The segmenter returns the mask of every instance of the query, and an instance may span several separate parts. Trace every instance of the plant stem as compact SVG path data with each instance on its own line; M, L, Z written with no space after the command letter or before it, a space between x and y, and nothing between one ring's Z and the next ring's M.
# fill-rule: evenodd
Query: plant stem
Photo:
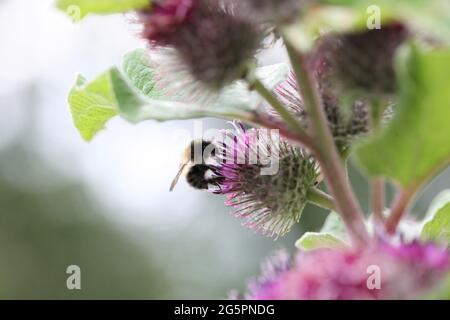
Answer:
M396 230L399 223L403 216L407 211L415 194L415 191L409 190L401 189L394 202L392 206L391 212L388 218L385 223L385 227L388 234L394 234Z
M384 179L380 178L375 178L371 180L371 200L373 216L376 222L381 223L383 223L384 219L383 214L385 200L385 196L384 194L385 190L385 186Z
M335 207L334 200L331 196L321 190L317 188L314 187L309 189L307 196L307 200L312 203L318 206L328 210L335 211Z
M385 219L383 214L385 203L385 180L381 177L374 177L370 179L371 193L371 206L374 222L380 224L378 225L383 225ZM387 104L388 103L377 97L372 99L371 108L371 128L374 133L381 129L382 123L383 115L387 107Z
M375 177L370 179L371 192L371 207L374 220L377 223L382 224L384 220L383 212L385 203L385 182L383 178L379 177ZM386 104L381 103L380 99L375 98L372 102L371 107L371 126L373 133L380 129L383 115L385 108Z
M368 241L369 237L364 222L362 212L345 173L345 168L340 156L329 128L319 94L316 87L306 66L303 55L300 53L285 39L285 44L294 70L296 75L298 84L311 124L311 128L316 147L313 151L321 166L322 171L328 187L335 200L337 210L340 214L346 226L353 241L357 245L363 245Z
M280 121L264 115L254 112L251 117L247 122L270 129L274 129L279 130L280 134L287 139L295 143L300 143L304 147L311 149L313 148L313 143L311 138L306 134L299 134L295 131L293 131L288 128Z
M298 136L303 140L308 140L310 139L308 135L301 124L286 108L277 98L272 92L267 89L261 81L255 78L250 79L252 80L248 80L251 89L255 90L265 99L282 118L286 123L290 129L295 130Z

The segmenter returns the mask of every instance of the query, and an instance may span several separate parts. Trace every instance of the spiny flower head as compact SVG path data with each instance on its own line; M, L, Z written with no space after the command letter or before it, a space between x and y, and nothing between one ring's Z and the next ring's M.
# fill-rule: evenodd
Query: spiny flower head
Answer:
M397 81L394 68L395 58L398 49L405 41L408 37L409 33L406 27L400 23L394 23L384 26L380 29L376 29L357 32L339 34L333 33L326 35L319 39L313 54L314 59L319 65L325 63L329 67L327 76L331 76L334 81L333 85L338 86L338 90L342 89L374 95L384 95L395 94L397 87Z
M217 91L232 82L245 76L248 68L254 63L256 53L261 48L265 33L262 27L243 15L238 8L239 4L233 1L201 0L166 0L154 9L150 9L142 15L140 21L144 28L143 35L153 48L166 48L165 53L170 56L164 64L168 65L166 72L168 74L182 75L186 73L190 76L180 87L194 81L203 87L197 91L206 90Z
M239 122L236 126L237 133L227 131L230 142L225 142L216 154L221 155L220 163L215 170L219 182L215 193L227 195L227 205L233 207L235 216L244 219L244 225L258 230L268 236L276 238L287 233L294 224L298 222L307 200L307 194L310 188L316 184L318 177L317 165L305 151L289 145L285 140L274 141L269 135L266 130L256 129L245 130Z
M363 249L348 249L342 250L320 249L308 252L300 252L293 263L284 262L284 268L276 268L277 272L266 273L267 265L263 271L263 276L253 281L249 285L246 298L251 300L282 299L306 300L343 299L407 299L416 298L437 286L450 270L450 254L446 248L439 247L432 243L424 244L416 242L395 245L385 242L380 242ZM380 276L378 284L367 278L378 271ZM278 257L274 262L276 267L281 262Z
M324 89L323 81L319 81L324 72L322 67L316 73L318 80L317 85L322 97L323 106L327 117L328 123L336 143L340 146L344 147L355 138L365 135L369 129L370 110L368 104L361 100L355 100L348 115L339 105L339 102L332 92ZM299 88L295 79L295 76L291 73L285 82L281 83L274 91L279 100L303 123L305 127L308 127L308 117L301 97L299 93ZM274 114L274 111L269 108L269 113Z

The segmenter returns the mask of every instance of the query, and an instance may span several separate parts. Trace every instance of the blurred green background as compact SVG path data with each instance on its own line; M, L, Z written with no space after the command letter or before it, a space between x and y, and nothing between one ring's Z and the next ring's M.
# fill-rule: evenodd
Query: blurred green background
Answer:
M182 182L174 193L168 193L168 186L178 167L178 156L188 139L179 137L181 132L193 132L195 122L149 123L132 126L116 118L92 144L83 142L72 125L65 97L79 70L90 77L119 62L124 52L143 45L136 37L134 27L126 23L127 17L88 18L82 25L74 25L52 7L52 1L4 0L0 2L0 293L0 299L215 299L226 298L231 289L242 290L247 280L259 273L260 263L278 248L294 249L294 242L305 231L318 231L327 213L313 206L306 209L300 225L286 237L275 242L240 226L240 222L230 215L221 198L191 189ZM440 190L450 187L450 171L446 171L421 196L414 209L416 215L423 215L430 201ZM367 212L367 181L351 167L352 182ZM78 265L81 269L81 290L68 290L66 286L68 265ZM284 59L284 54L277 47L261 59L267 63ZM225 127L227 123L205 119L203 127ZM388 188L388 199L392 198L392 188Z

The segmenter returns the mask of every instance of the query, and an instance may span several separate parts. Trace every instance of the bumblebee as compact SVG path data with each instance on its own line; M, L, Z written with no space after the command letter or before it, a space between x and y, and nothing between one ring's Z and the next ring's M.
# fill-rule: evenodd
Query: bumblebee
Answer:
M203 190L208 189L208 186L217 182L217 178L213 176L214 170L213 166L207 163L213 160L216 154L216 146L210 141L199 139L201 140L193 140L186 148L183 153L179 170L170 187L170 191L173 191L181 176L185 176L189 185L196 189Z

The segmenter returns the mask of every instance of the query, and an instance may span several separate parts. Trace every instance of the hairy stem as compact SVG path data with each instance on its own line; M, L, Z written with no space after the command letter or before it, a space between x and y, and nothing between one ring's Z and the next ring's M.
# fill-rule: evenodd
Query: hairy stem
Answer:
M321 190L317 188L313 187L314 188L310 188L307 194L307 200L312 203L318 206L328 210L335 211L335 207L334 200L331 196Z
M375 178L371 180L371 204L373 215L375 222L380 223L384 221L383 213L385 201L385 194L384 196L385 188L385 184L384 179L380 178Z
M407 190L401 189L391 208L391 212L385 223L385 227L388 234L394 234L402 218L406 213L408 209L415 194L415 191L411 190Z
M311 124L311 132L315 142L316 147L314 151L315 155L321 166L322 171L328 187L335 200L337 210L340 214L346 226L353 241L357 245L363 245L368 241L369 237L365 226L361 209L354 193L347 178L341 157L335 145L334 140L328 126L322 103L309 71L306 66L303 55L299 52L285 39L285 43L293 68L295 72L300 90Z

